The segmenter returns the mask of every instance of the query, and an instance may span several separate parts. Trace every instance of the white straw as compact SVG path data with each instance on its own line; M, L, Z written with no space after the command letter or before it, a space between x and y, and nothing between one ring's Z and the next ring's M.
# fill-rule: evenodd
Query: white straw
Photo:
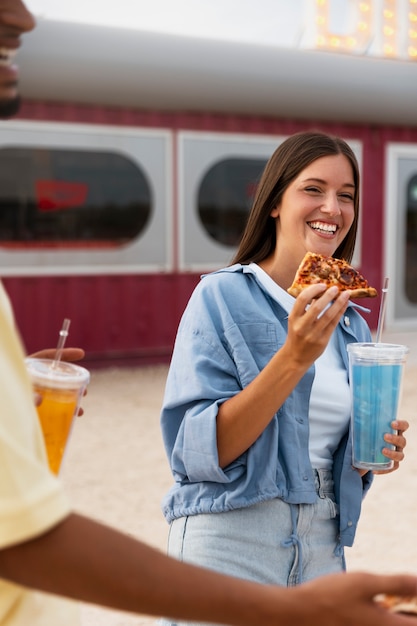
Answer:
M52 367L56 367L60 361L62 356L63 349L68 335L68 331L70 323L70 319L64 319L62 328L59 333L59 338L56 350L56 354Z
M381 338L383 327L385 314L386 302L386 295L387 297L389 279L387 276L384 281L384 285L382 289L382 293L380 307L378 322L376 337L376 343L381 343Z

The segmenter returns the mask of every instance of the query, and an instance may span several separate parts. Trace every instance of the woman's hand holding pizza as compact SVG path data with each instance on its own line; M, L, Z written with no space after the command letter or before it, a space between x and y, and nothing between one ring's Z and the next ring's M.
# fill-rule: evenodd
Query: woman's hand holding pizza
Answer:
M298 296L288 319L288 335L286 343L292 358L299 364L303 364L307 368L323 353L341 317L345 311L349 300L349 291L340 292L335 285L327 289L325 284L318 283L305 288Z

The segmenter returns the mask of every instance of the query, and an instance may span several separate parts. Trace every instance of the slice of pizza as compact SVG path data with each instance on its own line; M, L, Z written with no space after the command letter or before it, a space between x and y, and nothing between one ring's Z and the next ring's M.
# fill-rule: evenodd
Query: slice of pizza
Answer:
M382 607L393 613L397 613L417 616L417 596L401 596L385 594L381 594L375 598L375 601Z
M296 273L293 283L287 290L292 296L297 297L302 290L313 284L320 283L324 283L329 287L336 285L340 291L350 290L350 298L377 297L377 289L369 286L368 281L354 268L344 260L308 252L303 259Z

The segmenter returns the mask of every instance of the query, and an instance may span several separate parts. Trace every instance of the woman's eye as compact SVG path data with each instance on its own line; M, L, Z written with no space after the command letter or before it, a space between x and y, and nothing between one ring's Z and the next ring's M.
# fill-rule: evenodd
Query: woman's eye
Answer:
M316 187L307 187L306 190L307 191L309 192L320 193L320 189Z
M344 193L340 194L340 197L345 200L353 202L354 199L352 194L348 193Z

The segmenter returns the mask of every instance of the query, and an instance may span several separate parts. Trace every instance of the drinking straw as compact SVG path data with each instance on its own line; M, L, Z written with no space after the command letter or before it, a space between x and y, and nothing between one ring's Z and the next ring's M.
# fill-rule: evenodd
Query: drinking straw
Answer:
M384 281L384 284L382 289L382 293L379 314L378 323L376 337L376 343L381 343L381 336L383 328L385 314L386 302L386 295L387 297L389 279L387 276Z
M61 359L64 346L68 335L68 331L70 324L70 319L64 319L62 327L59 333L59 338L56 350L56 354L52 366L53 368L57 366Z

